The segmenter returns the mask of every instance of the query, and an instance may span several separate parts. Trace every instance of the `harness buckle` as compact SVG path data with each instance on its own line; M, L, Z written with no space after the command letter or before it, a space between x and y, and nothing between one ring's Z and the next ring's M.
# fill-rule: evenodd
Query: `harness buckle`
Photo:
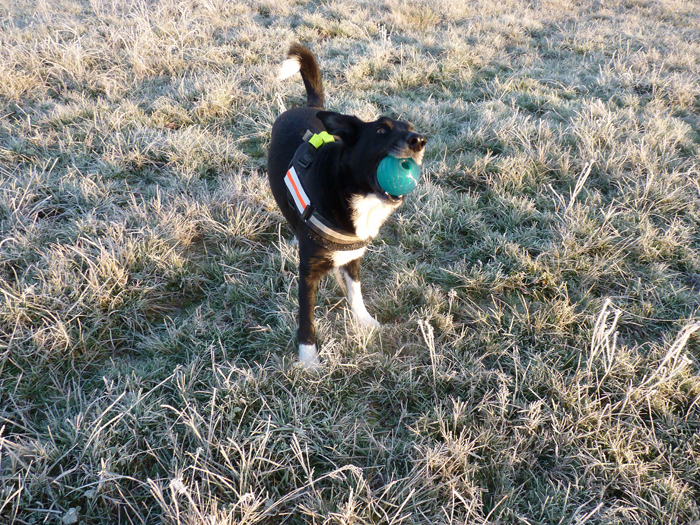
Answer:
M313 161L315 157L315 149L310 148L296 161L303 170L309 167Z
M314 208L312 204L308 204L300 215L302 220L306 223L314 210Z

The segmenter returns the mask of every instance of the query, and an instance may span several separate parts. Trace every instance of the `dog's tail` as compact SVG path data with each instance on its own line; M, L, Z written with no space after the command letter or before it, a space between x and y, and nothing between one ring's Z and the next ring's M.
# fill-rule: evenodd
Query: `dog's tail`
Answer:
M307 97L307 106L322 109L324 108L324 93L320 70L314 56L310 50L304 46L298 43L293 43L288 52L288 59L283 62L280 68L277 78L281 80L288 78L300 71L306 89Z

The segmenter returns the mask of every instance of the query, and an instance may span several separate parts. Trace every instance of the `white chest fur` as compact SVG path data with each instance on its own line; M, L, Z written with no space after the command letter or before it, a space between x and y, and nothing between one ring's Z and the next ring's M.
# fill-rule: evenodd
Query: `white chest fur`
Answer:
M398 207L400 203L392 204L386 204L374 195L362 196L359 195L352 198L350 203L352 218L355 228L357 236L364 240L368 238L377 236L380 228L392 212ZM345 264L362 256L367 248L362 247L356 250L333 252L332 257L333 262L336 267L345 265Z
M352 218L355 228L357 236L364 240L368 238L377 236L380 228L392 212L397 208L400 203L389 204L382 201L374 194L363 196L354 196L351 200L350 205L352 214Z

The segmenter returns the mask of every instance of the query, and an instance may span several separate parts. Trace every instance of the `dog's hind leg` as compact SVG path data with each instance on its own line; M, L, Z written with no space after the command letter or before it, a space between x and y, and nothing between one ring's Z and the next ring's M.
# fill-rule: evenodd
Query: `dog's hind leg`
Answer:
M360 325L377 328L381 327L380 323L370 315L365 306L361 292L360 273L360 263L361 259L358 258L340 267L339 272L344 282L340 284L345 290L349 304L355 318Z

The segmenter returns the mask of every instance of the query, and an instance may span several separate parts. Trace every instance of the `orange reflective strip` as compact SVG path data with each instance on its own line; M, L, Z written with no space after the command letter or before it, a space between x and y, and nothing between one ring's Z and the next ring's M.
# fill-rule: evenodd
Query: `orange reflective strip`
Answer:
M306 209L307 205L301 195L294 179L294 178L288 170L287 174L296 194L298 199L301 203L304 210Z

